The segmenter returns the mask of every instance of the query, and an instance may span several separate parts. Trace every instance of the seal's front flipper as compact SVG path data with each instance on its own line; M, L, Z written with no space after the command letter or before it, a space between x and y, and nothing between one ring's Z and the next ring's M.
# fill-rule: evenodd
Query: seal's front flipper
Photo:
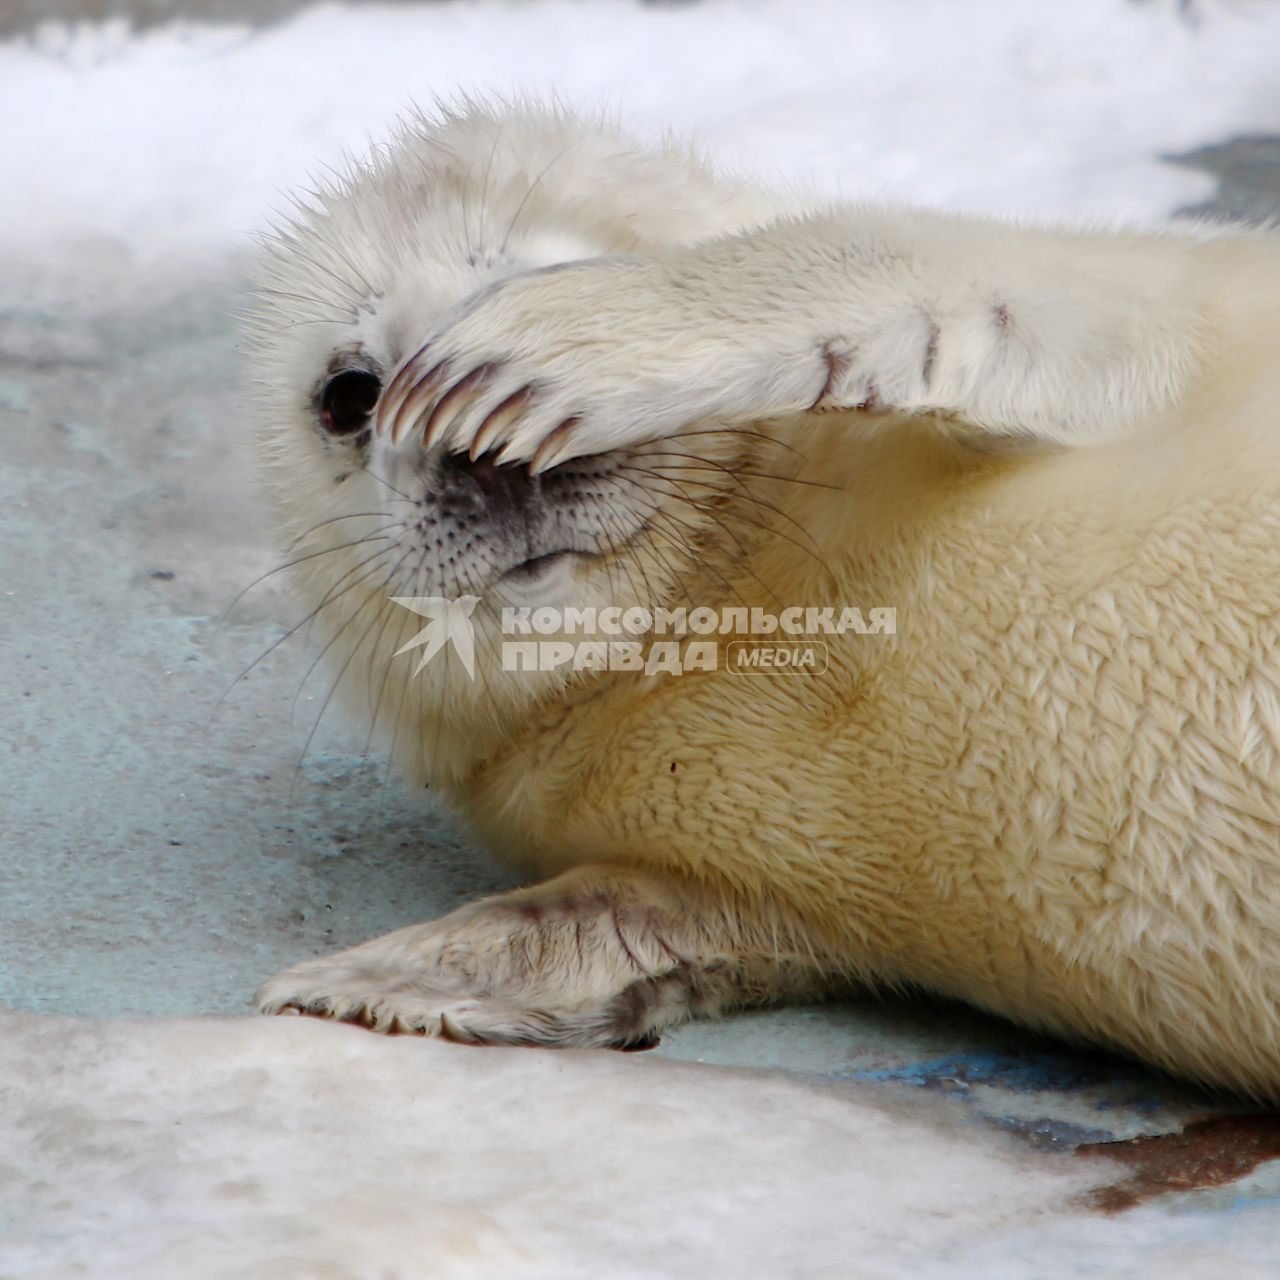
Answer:
M479 1044L646 1048L656 1043L663 1030L690 1019L748 1005L816 997L831 988L812 956L775 952L777 922L759 919L701 891L612 868L586 867L539 885L481 901L433 922L402 929L342 953L302 963L269 980L258 993L255 1006L263 1014L298 1013L353 1022L383 1033L414 1033Z

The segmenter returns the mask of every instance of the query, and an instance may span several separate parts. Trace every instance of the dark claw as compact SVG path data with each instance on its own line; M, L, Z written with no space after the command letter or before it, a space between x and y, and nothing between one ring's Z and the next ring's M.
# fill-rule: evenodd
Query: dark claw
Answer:
M648 1032L640 1038L617 1042L607 1046L618 1051L628 1053L646 1051L658 1047L661 1043L661 1036L655 1032Z

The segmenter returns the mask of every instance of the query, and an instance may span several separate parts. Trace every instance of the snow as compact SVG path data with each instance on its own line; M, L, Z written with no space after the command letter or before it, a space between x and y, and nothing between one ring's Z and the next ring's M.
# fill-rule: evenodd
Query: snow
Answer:
M88 237L111 238L146 259L188 251L223 253L322 165L364 150L412 100L424 105L460 93L551 93L588 109L610 107L643 138L668 126L695 135L730 166L860 196L1025 214L1157 219L1206 190L1205 180L1159 162L1159 155L1280 121L1273 51L1280 46L1280 6L1265 0L1210 0L1198 25L1176 18L1167 3L912 0L911 4L842 0L711 0L691 6L647 7L621 0L490 3L315 9L276 29L162 27L132 38L121 25L38 28L29 41L0 46L0 118L13 122L2 141L6 189L22 196L0 201L0 241L30 251Z
M244 1277L283 1280L381 1280L455 1276L919 1278L1271 1274L1275 1213L1222 1214L1211 1227L1149 1207L1112 1222L1087 1213L1078 1196L1109 1170L1034 1151L919 1092L615 1055L471 1050L300 1020L71 1021L0 1012L0 1280ZM479 1L420 6L316 7L275 28L173 26L134 36L121 25L44 28L0 47L0 289L12 298L106 308L133 318L191 279L238 280L251 234L311 172L364 149L407 104L460 93L550 92L587 109L609 107L642 139L674 125L734 167L836 193L1025 215L1158 221L1209 193L1208 179L1158 159L1239 133L1280 131L1280 2L1203 0L1193 25L1164 3L1008 0L710 0L690 6L646 7L620 0ZM30 338L34 355L94 362L71 324ZM15 329L0 352L19 359Z

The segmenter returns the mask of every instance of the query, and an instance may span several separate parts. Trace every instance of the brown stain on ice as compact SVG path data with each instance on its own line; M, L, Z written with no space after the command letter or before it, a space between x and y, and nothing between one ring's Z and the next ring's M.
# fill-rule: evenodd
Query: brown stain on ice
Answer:
M1137 1137L1127 1140L1086 1144L1076 1148L1076 1156L1087 1158L1099 1157L1127 1164L1132 1171L1126 1179L1090 1193L1088 1200L1092 1207L1110 1215L1130 1209L1161 1193L1222 1186L1245 1176L1259 1165L1280 1156L1280 1115L1222 1116L1193 1122L1177 1133Z

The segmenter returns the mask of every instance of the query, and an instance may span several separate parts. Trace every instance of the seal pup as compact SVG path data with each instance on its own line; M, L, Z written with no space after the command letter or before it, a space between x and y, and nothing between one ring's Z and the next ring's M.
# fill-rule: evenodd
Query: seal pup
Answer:
M1280 240L1255 230L1119 232L1043 227L864 204L814 207L720 175L686 148L640 149L609 127L552 109L473 107L417 120L297 215L265 254L249 336L264 475L297 563L296 586L324 633L338 692L382 734L398 770L440 792L534 883L279 974L261 987L256 1005L479 1043L640 1046L691 1016L888 985L918 984L1049 1031L1105 1043L1187 1077L1276 1098L1280 1083ZM897 624L824 635L821 670L746 673L690 632L639 668L594 659L511 665L505 646L575 639L565 618L638 618L636 641L660 642L653 611L712 610L715 644L732 641L743 620L829 620L883 605Z

